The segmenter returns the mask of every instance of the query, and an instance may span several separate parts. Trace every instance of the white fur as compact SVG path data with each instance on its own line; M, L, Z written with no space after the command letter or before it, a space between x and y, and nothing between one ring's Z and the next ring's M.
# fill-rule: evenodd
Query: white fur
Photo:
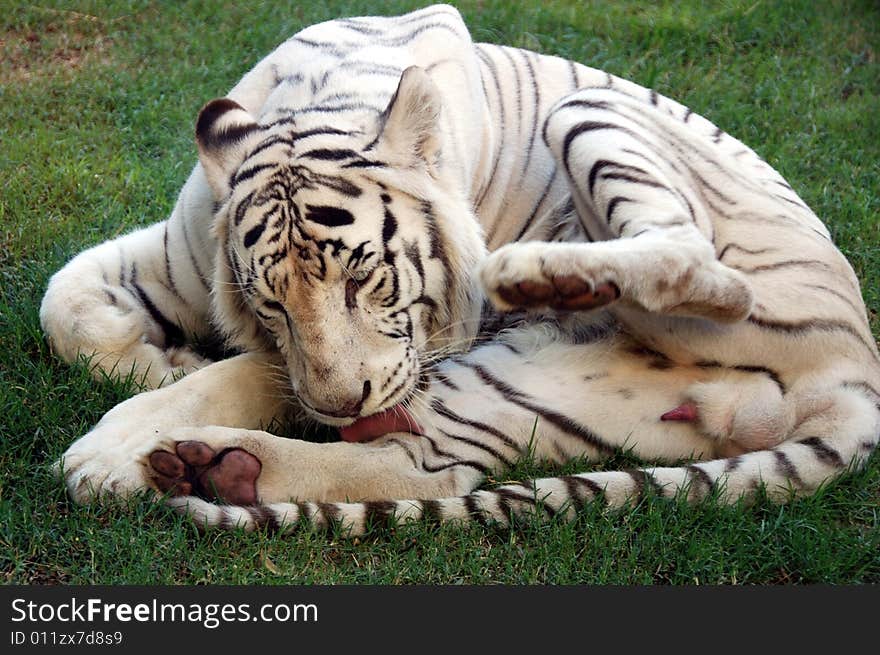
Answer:
M345 500L394 500L399 520L418 519L430 506L418 499L442 498L435 508L446 521L479 515L502 522L536 503L570 514L572 505L603 493L608 505L619 506L654 483L661 495L703 496L715 489L727 501L750 494L761 481L781 500L790 488L804 494L867 456L878 440L880 367L853 270L831 242L827 230L777 173L750 149L677 103L595 69L515 49L473 43L456 10L439 5L397 18L357 18L370 36L333 21L310 27L281 45L229 91L233 106L200 136L200 158L169 220L83 252L52 278L41 308L41 323L63 359L87 355L98 372L134 373L156 387L199 367L181 381L123 402L68 450L62 464L75 500L157 487L148 455L191 439L216 449L241 448L260 459L259 500L281 527L302 520L328 522L319 505L290 505L289 500L334 502L340 518L358 532L367 524L367 508ZM359 170L358 183L374 192L349 199L300 193L312 205L331 203L358 216L350 235L373 240L383 221L378 189L386 189L400 222L394 246L428 248L423 207L430 205L448 261L428 263L425 292L452 288L451 299L439 308L432 334L419 326L406 349L380 340L369 307L345 308L345 284L352 272L333 262L320 289L276 299L295 314L295 331L270 338L236 282L228 257L248 263L251 253L243 238L265 219L257 210L234 216L243 196L266 182L257 171L246 186L230 184L237 171L290 156L282 142L249 159L264 138L291 130L302 134L329 124L323 108L341 93L359 101L333 114L332 125L350 134L303 137L297 148L351 149L389 165ZM425 435L388 435L370 444L314 444L276 437L258 429L289 409L289 384L307 406L336 401L407 359L406 394L364 404L362 416L383 410L404 397ZM472 346L484 292L502 311L516 308L502 296L517 285L552 285L555 276L575 276L592 287L613 281L621 296L605 313L565 318L558 329L540 319L440 364L428 389L416 390L419 366L412 353L433 358ZM618 448L663 463L689 458L701 464L546 479L468 495L485 477L528 454L559 462L580 455L600 460ZM168 350L161 322L146 309L139 288L188 337L209 335L212 319L231 342L253 353L210 364L184 346ZM249 511L188 498L172 501L207 524L258 526ZM659 416L682 403L694 403L700 419L694 423L661 422ZM401 258L397 265L407 293L418 293L418 268ZM593 242L546 243L565 234L590 236ZM342 174L334 162L318 161L313 170ZM224 132L242 136L224 144ZM524 82L533 76L541 93Z

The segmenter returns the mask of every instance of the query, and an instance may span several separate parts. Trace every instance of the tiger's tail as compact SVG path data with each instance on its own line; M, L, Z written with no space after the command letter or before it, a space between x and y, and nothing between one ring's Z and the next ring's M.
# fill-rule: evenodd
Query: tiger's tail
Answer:
M830 425L825 420L821 426L806 420L788 440L773 448L725 458L678 466L648 467L625 470L588 472L505 484L493 489L480 489L463 496L434 499L351 502L297 502L247 506L219 505L190 495L166 499L176 510L192 518L200 528L237 528L287 533L307 524L321 528L338 525L347 536L361 535L376 525L399 524L416 521L465 522L511 526L518 517L533 516L571 520L583 504L597 502L610 509L626 507L652 495L670 499L680 497L695 502L712 496L726 505L753 498L761 488L775 503L810 494L847 471L862 467L880 440L880 410L863 395L854 390L837 391L834 431L820 434L818 428Z

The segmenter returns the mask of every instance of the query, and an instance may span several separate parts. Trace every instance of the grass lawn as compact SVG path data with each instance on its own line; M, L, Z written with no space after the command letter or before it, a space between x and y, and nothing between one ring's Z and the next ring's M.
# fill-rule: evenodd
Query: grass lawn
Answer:
M419 525L377 530L355 541L308 529L287 537L237 532L202 534L165 508L136 499L111 506L73 506L46 467L115 404L135 390L130 385L92 382L82 368L66 366L51 356L38 324L38 306L49 276L78 250L166 216L197 155L192 137L194 118L204 101L224 94L258 59L303 26L336 16L404 12L420 4L400 1L214 3L194 2L0 0L0 570L6 583L151 584L240 583L609 583L740 584L880 582L880 458L813 497L781 507L761 501L750 507L688 506L650 498L631 510L604 513L588 506L573 523L525 524L514 530ZM509 2L469 1L458 4L477 40L511 44L571 58L634 80L685 103L755 149L774 165L827 223L861 279L875 334L879 334L880 282L880 9L874 1L730 0L723 2ZM515 475L548 471L526 462Z

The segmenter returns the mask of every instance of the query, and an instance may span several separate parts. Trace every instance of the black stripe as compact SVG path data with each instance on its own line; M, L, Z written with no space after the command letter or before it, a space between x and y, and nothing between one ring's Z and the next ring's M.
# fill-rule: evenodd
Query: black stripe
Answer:
M481 47L477 46L477 54L482 59L492 76L495 86L498 102L499 123L503 126L506 122L505 113L505 105L496 67L494 63L488 55L487 56ZM497 149L494 156L493 167L485 187L479 194L474 205L477 209L481 205L486 195L493 184L501 157L503 146L503 140L499 138ZM488 103L488 95L486 92L487 101Z
M540 508L551 518L556 515L556 511L550 506L536 497L535 489L531 486L525 483L520 483L520 486L526 490L528 494L526 496L516 493L512 489L506 488L500 488L494 491L500 496L503 496L508 503L515 502L525 503L536 509Z
M513 241L519 241L534 222L541 207L548 196L555 180L558 170L554 163L552 174L550 175L542 193L530 212L529 216L522 226L519 232Z
M847 333L862 343L871 354L874 359L878 358L875 346L871 343L848 323L837 321L818 319L799 321L779 321L758 317L753 314L746 319L751 324L761 328L796 335L801 335L813 331L835 332L840 331Z
M663 489L657 481L653 474L643 469L630 469L628 472L630 476L634 481L637 477L641 480L641 484L640 488L642 496L646 496L649 491L663 497Z
M514 79L512 85L514 89L516 97L516 109L515 114L517 122L517 135L522 134L523 103L522 98L522 85L519 68L517 67L508 47L502 46L497 48L497 51L504 55L513 71ZM507 126L506 131L512 135L512 126Z
M570 496L580 504L584 504L588 499L578 492L582 488L589 492L591 500L595 500L604 504L608 503L605 497L604 489L597 484L594 480L576 475L564 476L560 478L566 485L569 492Z
M773 453L776 460L777 470L778 473L790 480L798 487L804 487L804 484L792 462L786 454L780 450L772 450Z
M841 468L845 465L843 460L838 451L831 447L818 437L809 437L797 441L797 443L803 444L809 447L817 458L824 463L837 468Z
M337 227L347 225L354 223L354 216L346 210L336 207L307 205L307 210L305 218L310 221L329 227Z
M229 530L235 527L232 523L231 509L225 506L218 507L220 514L220 518L218 524L219 528L224 531Z
M264 231L266 226L265 220L252 228L246 232L243 241L244 248L250 248L255 244Z
M314 512L310 511L309 503L297 502L295 504L299 513L299 519L297 524L301 526L314 526L313 515L314 517Z
M689 465L685 468L692 474L695 479L699 479L706 488L706 492L710 495L715 493L716 489L716 483L708 473L697 465Z
M612 219L613 213L617 206L622 203L631 202L635 202L633 199L625 197L620 196L616 196L609 201L606 210L606 221L610 226Z
M273 511L270 507L260 505L246 507L258 529L266 529L267 532L274 533L279 530L280 525Z
M526 490L529 495L528 499L532 501L536 508L539 507L551 518L555 517L557 511L545 501L548 495L545 494L542 498L538 496L538 492L534 482L521 482L514 484L519 484L522 488ZM511 492L511 497L517 497L516 495Z
M366 527L393 527L396 523L394 514L396 506L392 501L367 501L363 503L364 511L364 522Z
M535 57L534 53L524 50L516 50L522 58L526 66L528 72L530 85L533 95L532 120L529 142L526 152L523 167L523 178L527 173L528 169L531 162L531 158L538 129L538 122L541 102L540 87L537 80L537 76L529 57Z
M646 186L668 190L670 189L665 185L654 180L635 177L624 173L605 173L601 175L602 179L617 180L626 181Z
M455 391L460 391L460 389L457 384L456 384L446 376L440 373L435 373L431 376L431 380L447 387Z
M350 198L359 198L363 192L355 185L344 178L337 175L321 175L317 173L312 173L315 182L330 188L339 193Z
M610 102L603 100L583 100L578 97L570 100L565 101L554 109L553 114L555 114L562 110L574 107L592 109L610 110L614 109Z
M495 428L484 423L476 420L466 418L454 412L450 409L439 399L434 399L431 404L431 408L441 416L454 422L468 426L482 431L492 435L499 439L506 445L520 453L526 452L516 442Z
M781 379L778 373L773 370L766 367L753 365L736 365L730 368L732 368L739 371L765 374L779 387L780 391L783 395L787 392L787 388Z
M568 161L572 142L578 137L589 132L603 130L610 130L623 132L644 145L651 147L650 145L643 137L632 130L613 123L594 121L584 121L572 127L566 135L564 142L562 159L566 167L567 172L571 175L571 171Z
M400 448L407 456L415 469L419 467L419 461L415 456L410 450L407 444L406 444L400 439L394 438L390 438L384 443L393 443L400 447Z
M525 503L533 508L537 507L534 497L530 496L523 496L505 488L501 488L494 491L499 500L499 507L506 512L507 516L509 522L519 516L519 512L515 508L515 503Z
M577 89L579 86L579 76L578 71L576 65L573 61L568 61L570 76L571 74L571 83L572 89Z
M776 262L769 264L760 265L749 268L728 264L732 268L744 273L754 273L798 266L813 266L829 270L829 265L824 261L812 259L802 259L798 260L788 260Z
M456 460L451 462L434 466L423 463L421 468L426 472L431 473L436 473L460 466L471 468L481 473L484 477L488 477L492 472L488 467L478 462L471 460Z
M351 168L387 168L388 164L382 162L363 159L352 161L341 165L340 168L346 169Z
M650 177L651 173L642 168L609 160L602 159L596 161L591 168L588 178L589 193L592 197L596 178L603 168L612 167L617 169L630 171ZM609 175L603 175L603 178L609 178Z
M164 227L163 246L163 253L165 262L166 276L168 280L168 284L171 292L179 299L185 302L178 290L175 283L172 273L168 247L168 223L166 222ZM112 293L108 292L111 298L111 303L116 304Z
M466 444L483 451L487 453L497 460L501 462L505 467L510 468L513 466L513 462L502 454L490 446L479 441L458 435L454 435L443 430L438 429L439 434L451 440Z
M190 261L196 274L196 277L204 288L209 291L212 289L208 282L208 277L204 274L199 265L194 252L187 229L187 222L184 215L184 218L181 222L181 229L183 234L185 246L186 246Z
M475 371L483 381L496 389L509 401L539 415L565 433L578 438L602 453L612 454L618 450L605 442L596 434L588 428L561 414L538 405L529 399L526 395L494 377L482 366L463 361L461 363Z
M509 343L504 341L500 341L493 345L498 347L502 347L508 350L514 354L518 356L522 356L523 354L521 351Z
M377 42L386 47L398 47L406 45L424 32L430 30L445 30L452 33L456 37L460 36L459 32L451 26L443 23L435 22L422 25L408 33L398 37L379 39Z
M855 389L872 396L871 401L876 403L880 398L880 392L867 382L865 381L847 380L842 383L841 386L848 389Z
M392 237L396 234L398 225L395 217L386 206L385 210L382 231L382 238L383 244L387 246Z
M804 284L803 286L807 288L814 289L833 295L842 301L862 320L867 321L866 312L864 306L860 306L850 297L832 288L818 284Z
M471 518L484 527L488 525L489 523L481 508L477 504L474 494L470 494L463 497L463 502L468 513Z
M732 249L752 255L762 254L774 251L776 248L766 248L750 249L735 243L727 243L722 249L716 257L721 261L727 252Z
M330 55L337 58L342 58L346 56L347 52L344 50L339 48L334 44L326 42L322 42L306 39L300 36L293 36L290 40L314 49L321 50L323 55Z
M430 445L433 453L438 456L454 460L453 462L438 466L432 466L423 461L421 469L430 473L438 472L458 465L467 466L478 471L487 477L491 472L487 467L480 463L467 460L459 460L456 455L450 453L438 448L434 439L425 435L421 435L421 438L425 439Z
M135 274L133 270L131 283L141 302L155 322L160 326L165 336L164 348L181 345L186 342L182 329L168 319L156 306L152 300L142 287L135 280Z
M628 475L632 480L636 489L636 497L639 501L644 498L646 494L647 480L647 476L644 471L635 469L621 471Z
M422 506L422 519L424 520L441 523L443 519L442 508L441 502L435 499L426 499L420 501Z
M236 226L240 225L244 218L247 211L250 207L255 196L255 192L251 190L236 207L234 214L234 225Z
M358 75L378 75L399 78L402 74L403 70L397 66L363 62L364 61L343 61L335 68L340 69L353 69Z
M345 159L360 158L359 154L349 149L338 149L318 148L302 153L298 157L302 159L312 159L330 161L339 161Z
M505 494L495 491L494 494L497 500L499 511L504 517L508 524L511 524L515 518L515 513L510 504L509 497Z
M255 165L243 171L240 168L232 177L230 186L234 186L253 177L263 170L276 168L278 164L273 162L268 164L261 164Z
M333 503L320 502L316 504L319 510L325 519L326 524L330 527L340 522L342 518L342 513L341 509L337 504Z
M385 33L385 30L379 28L371 27L362 24L352 19L338 19L333 22L342 27L352 30L361 34L370 35L380 35Z
M265 139L251 149L245 159L242 165L257 155L270 148L275 145L282 144L292 148L294 143L292 139L279 136L271 136ZM276 121L276 122L267 126L270 127L281 122L282 121Z
M314 113L322 113L327 114L348 112L351 111L363 111L368 110L380 115L383 113L384 109L379 107L360 102L352 103L328 104L312 105L300 109L295 112L299 114Z
M727 459L725 465L724 473L729 473L737 470L742 462L742 456L735 456Z

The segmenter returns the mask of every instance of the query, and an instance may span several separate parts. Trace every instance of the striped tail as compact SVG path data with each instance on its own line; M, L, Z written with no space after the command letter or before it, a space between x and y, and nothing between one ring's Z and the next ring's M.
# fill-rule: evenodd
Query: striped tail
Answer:
M573 519L579 508L588 503L597 502L610 509L626 507L652 495L670 499L681 497L693 502L713 496L720 502L728 504L752 498L761 488L774 502L785 502L795 497L808 495L848 470L861 468L878 443L878 434L875 428L869 436L831 445L832 438L809 437L784 443L774 449L676 467L652 467L620 471L592 472L506 484L492 490L477 490L465 496L427 500L395 500L346 503L328 502L277 503L249 506L220 505L192 496L171 497L166 502L182 514L190 516L200 528L259 530L287 533L306 525L324 528L338 525L347 536L361 535L377 526L425 520L437 522L471 522L512 526L517 517L528 517Z

